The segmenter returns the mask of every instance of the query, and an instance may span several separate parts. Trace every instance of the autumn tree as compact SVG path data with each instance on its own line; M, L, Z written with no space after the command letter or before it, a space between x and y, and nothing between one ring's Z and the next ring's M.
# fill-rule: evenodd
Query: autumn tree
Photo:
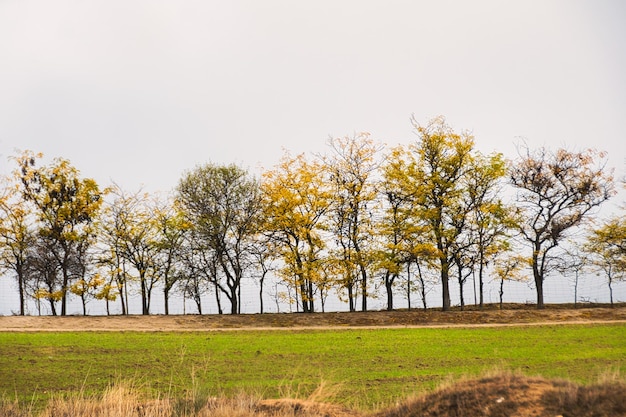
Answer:
M103 223L103 232L107 246L106 253L111 255L111 271L119 285L120 296L125 297L129 281L135 280L139 282L142 310L142 315L149 315L152 296L152 292L160 278L158 257L159 253L158 236L159 230L153 211L149 194L140 191L133 193L127 193L119 187L115 187L112 192L114 198L107 211L107 215ZM136 276L131 275L134 270Z
M580 225L593 210L614 194L613 180L609 172L605 172L605 154L592 150L574 152L563 149L552 152L545 148L531 149L524 147L520 149L519 156L510 169L510 182L516 189L517 214L521 220L516 227L531 251L531 263L537 295L537 308L544 308L544 295L543 286L545 279L556 266L556 259L559 253L558 246L571 230Z
M207 251L210 251L219 269L213 277L216 288L230 300L232 314L240 314L240 286L245 275L251 266L251 246L257 233L258 217L260 213L260 191L258 182L245 170L235 165L222 166L210 164L197 167L184 175L177 186L177 198L186 217L197 237L201 239Z
M520 256L514 255L507 251L505 251L501 256L495 259L494 264L494 272L499 282L499 307L501 311L503 306L504 290L504 285L506 281L520 281L524 280L523 275L521 275L521 271L528 265L528 259Z
M484 302L484 274L487 267L499 253L507 249L509 245L509 237L515 225L515 218L510 214L511 210L501 199L502 188L501 183L506 174L506 163L501 154L496 153L488 156L476 154L472 161L472 166L464 182L466 188L467 204L471 209L469 215L469 233L471 241L470 252L473 259L473 270L478 269L479 293L479 304L482 308Z
M76 249L70 261L70 267L74 280L70 286L69 291L80 298L81 302L83 315L87 315L87 303L93 299L98 299L104 285L104 280L96 270L96 259L93 247L96 241L96 237L93 232L87 239L83 239L76 247Z
M402 273L406 270L407 298L410 306L411 281L410 274L410 265L415 262L419 268L422 261L435 255L436 250L432 244L427 240L425 223L414 213L415 201L416 196L413 191L413 184L406 182L411 179L406 175L408 168L403 149L398 147L391 151L382 167L382 178L378 185L379 196L382 200L382 208L381 213L374 222L374 228L377 239L377 254L376 258L377 268L381 274L386 293L388 310L394 310L394 286ZM424 278L420 271L419 278ZM425 284L422 279L420 283ZM425 290L424 286L420 289Z
M592 231L585 246L585 248L591 257L592 265L604 273L606 277L609 289L610 302L613 306L613 285L616 280L623 280L626 276L626 217L614 217Z
M25 315L26 307L26 287L28 276L29 263L33 256L33 249L36 239L36 232L33 226L33 221L29 206L19 197L17 188L15 188L7 178L7 184L4 195L0 196L0 271L9 272L15 275L17 285L20 308L19 315Z
M387 310L393 310L394 304L393 288L398 278L404 270L404 265L410 262L411 257L407 240L412 235L406 230L410 222L406 215L406 211L402 210L404 201L400 195L394 193L391 189L385 192L388 205L385 209L381 220L376 223L376 233L379 239L379 247L376 258L377 264L377 269L381 271L383 283L386 290L387 303Z
M442 310L449 310L450 304L449 278L459 237L464 230L458 226L462 223L459 218L467 215L467 208L462 205L463 194L468 191L464 188L463 180L472 167L474 137L466 132L458 134L448 125L443 117L436 117L423 126L414 119L412 121L418 137L417 142L413 143L408 150L397 156L406 159L403 172L393 174L399 177L406 176L401 183L405 188L402 193L413 196L413 215L424 222L428 239L436 249L442 287Z
M186 220L184 215L177 202L170 199L164 200L157 199L153 202L152 217L157 231L155 244L157 249L156 264L156 274L160 277L163 289L164 299L164 311L167 316L169 311L170 294L179 280L182 276L182 270L181 266L183 246L186 235L191 227L191 224Z
M321 265L324 261L324 252L326 245L323 234L327 227L324 222L331 205L331 191L327 185L325 171L319 161L307 161L303 154L293 158L286 154L279 165L273 169L264 173L261 185L263 196L263 215L266 220L265 229L271 236L276 246L276 253L282 262L279 272L286 283L291 283L298 292L304 312L314 312L314 298L316 291L316 284L323 282L325 278Z
M15 158L18 168L14 174L21 182L23 198L33 205L38 222L39 235L58 267L62 278L61 293L61 316L67 313L67 295L74 277L71 270L72 258L76 259L78 247L90 239L94 231L93 223L99 213L102 203L102 193L94 180L80 177L79 171L66 160L59 158L54 160L51 165L39 167L35 163L39 156L31 152L25 152Z
M129 215L126 202L129 198L119 185L115 184L110 191L114 200L105 202L101 220L97 225L100 249L100 253L96 261L97 266L105 271L102 276L107 276L106 282L99 296L106 300L107 312L109 312L109 302L114 301L119 297L122 315L128 315L128 269L127 262L123 254L123 239L125 235L123 230L128 222Z
M367 310L369 271L373 262L373 240L372 236L373 212L377 203L377 195L374 175L380 164L378 155L382 147L374 142L368 133L361 133L353 136L340 138L331 138L328 143L332 151L329 157L324 158L325 167L328 171L333 194L333 204L329 213L330 221L330 229L337 243L337 248L334 252L337 257L337 262L341 267L342 283L348 293L350 311L354 311L355 285L358 281L362 312Z

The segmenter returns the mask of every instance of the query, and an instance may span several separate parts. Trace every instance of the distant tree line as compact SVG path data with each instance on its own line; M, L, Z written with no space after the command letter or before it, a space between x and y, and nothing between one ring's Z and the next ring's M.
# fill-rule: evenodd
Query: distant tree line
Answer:
M12 158L15 166L12 176L5 179L0 204L0 266L5 276L16 280L20 301L20 314L25 314L28 298L49 306L52 315L66 315L68 296L81 299L84 315L91 300L105 302L108 314L113 303L120 305L122 314L128 314L129 293L140 295L143 314L150 314L154 289L163 291L166 315L173 293L193 301L201 315L209 293L220 313L239 314L242 306L242 285L253 279L259 284L260 313L263 309L264 281L270 274L279 278L287 290L282 295L302 312L324 311L327 298L332 291L353 310L367 310L371 297L385 296L387 309L394 309L394 295L401 294L409 301L417 293L426 309L426 294L433 285L441 286L443 311L451 308L450 284L458 285L461 309L466 305L464 288L469 277L477 277L480 306L484 304L484 284L489 273L500 281L500 301L504 280L531 278L537 293L537 307L544 307L544 280L553 273L578 275L588 268L603 272L612 294L612 283L626 276L626 218L623 214L599 223L595 209L615 194L613 176L605 166L605 154L593 150L531 149L521 143L516 160L508 161L500 153L482 154L475 148L474 137L468 132L456 133L441 116L423 125L412 119L417 138L413 144L388 149L365 133L328 140L329 152L323 155L284 155L280 163L257 178L240 166L208 163L186 171L169 197L126 191L116 184L103 189L92 179L85 178L65 159L55 159L48 165L39 165L42 155L27 151Z

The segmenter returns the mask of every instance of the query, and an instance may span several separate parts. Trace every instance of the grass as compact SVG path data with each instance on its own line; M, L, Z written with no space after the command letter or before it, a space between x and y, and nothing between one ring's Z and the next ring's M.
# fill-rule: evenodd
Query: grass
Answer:
M389 405L414 393L432 389L451 378L478 375L495 366L505 369L519 369L528 375L541 375L548 378L564 378L584 384L596 381L608 368L626 374L626 325L622 324L547 326L459 329L395 329L324 331L257 331L194 333L94 332L46 333L0 333L0 396L39 408L52 398L80 394L88 396L98 395L121 381L134 381L138 390L154 398L162 395L184 399L191 395L235 397L243 392L265 398L308 397L323 383L334 387L331 401L356 408L369 410Z

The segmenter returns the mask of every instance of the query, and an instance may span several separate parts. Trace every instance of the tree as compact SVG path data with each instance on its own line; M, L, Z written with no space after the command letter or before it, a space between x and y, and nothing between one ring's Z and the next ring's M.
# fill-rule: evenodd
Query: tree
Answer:
M333 204L330 211L331 223L331 231L336 238L338 262L342 267L344 277L343 282L348 292L350 310L354 312L354 283L359 280L362 301L361 310L367 310L369 268L373 261L372 212L375 207L377 194L372 176L380 165L377 154L383 148L374 142L367 133L361 133L352 137L332 138L328 142L333 152L331 157L325 158L325 167L329 172L333 190Z
M56 158L50 166L36 167L36 159L40 156L28 151L14 158L19 168L14 173L21 182L23 198L34 206L39 225L39 235L59 268L62 278L61 293L61 315L65 315L67 306L67 293L70 288L73 277L71 271L72 258L81 244L90 238L94 232L93 223L99 213L102 203L102 193L94 179L82 179L78 170L65 159Z
M29 263L33 256L33 249L36 239L36 233L33 227L33 221L29 206L17 194L17 188L8 185L3 196L0 196L0 270L14 273L17 283L20 308L19 315L25 315L26 307L26 287L28 276Z
M378 186L380 195L383 201L381 214L374 223L375 233L377 237L378 250L376 257L378 268L382 272L383 282L386 290L388 311L393 309L393 287L406 265L407 275L407 298L410 307L410 266L412 262L418 263L420 259L432 257L437 250L427 241L425 223L414 214L415 196L412 192L412 184L406 184L410 180L406 173L408 169L402 148L394 148L387 157L385 163L382 167L382 179ZM421 291L426 291L422 285ZM421 273L418 278L422 279Z
M94 256L92 252L92 247L95 242L95 235L92 234L88 239L84 239L78 244L70 262L70 266L74 280L69 289L71 293L80 297L83 311L83 315L87 315L87 304L90 298L98 298L104 284L105 284L100 274L92 272L94 264Z
M265 234L263 222L261 220L260 232L257 236L257 238L250 247L252 257L257 267L256 275L255 278L258 278L259 288L259 313L264 314L264 287L265 281L269 273L275 270L275 266L273 262L276 258L276 250L275 243L272 239L270 234Z
M196 168L181 179L177 188L177 197L188 221L207 249L212 252L220 273L213 276L216 288L228 298L231 304L231 314L240 314L240 286L245 273L250 269L251 247L257 228L260 211L260 192L258 182L249 175L247 171L235 165L221 166L208 164ZM223 274L224 280L218 279Z
M463 181L472 166L474 138L468 133L457 134L441 116L431 120L427 125L421 126L413 117L412 122L418 135L418 141L410 146L409 151L399 156L406 159L404 164L405 170L394 174L400 178L405 177L400 183L405 187L403 194L412 195L414 204L413 217L423 220L428 238L436 249L442 287L442 307L444 311L449 310L450 304L449 277L458 238L465 229L458 227L464 222L460 221L468 214L468 208L462 205L463 193L467 191L464 187Z
M469 172L465 182L468 193L468 204L472 207L469 224L473 254L473 267L478 266L479 290L479 304L482 308L484 302L484 272L489 263L502 251L508 249L508 234L515 225L513 216L509 214L511 209L504 204L499 196L501 192L500 181L506 174L506 164L501 154L497 153L486 157L477 154L472 162L473 167Z
M503 304L504 288L504 284L506 280L519 281L523 279L520 273L521 269L528 264L528 260L520 256L510 256L510 253L505 253L505 255L500 257L495 260L495 266L494 271L499 280L499 306L501 311Z
M303 311L307 313L314 312L314 299L316 284L324 281L324 274L320 264L324 261L322 256L326 246L322 234L327 227L324 223L325 216L330 209L331 201L331 191L326 185L323 167L319 162L308 162L302 154L294 158L285 155L280 163L275 169L264 173L261 185L264 200L263 213L266 223L265 228L275 242L277 254L283 262L279 272L285 282L292 284L299 294Z
M128 199L123 190L115 183L111 190L114 200L105 204L101 220L98 224L98 235L101 247L101 253L97 260L97 266L106 269L107 281L100 296L107 301L107 312L109 312L109 301L113 301L119 296L121 307L121 315L128 315L128 281L127 262L123 254L123 238L125 234L123 230L128 222L127 218L129 215L126 203Z
M613 289L612 285L615 280L623 280L626 276L626 218L622 217L614 217L598 228L593 230L585 247L587 252L591 255L592 263L605 273L608 283L611 305L613 305Z
M411 310L411 294L413 290L413 284L416 283L418 284L417 290L424 310L428 310L427 298L427 294L437 282L435 263L437 260L432 256L435 254L419 254L411 258L411 262L408 262L406 266L407 274L406 272L405 288L408 304L408 309ZM415 276L415 280L412 279L411 267L414 263L418 272Z
M531 250L533 276L537 294L537 307L541 309L544 305L543 283L546 277L556 266L556 253L559 244L572 229L580 225L593 210L614 194L613 180L610 174L605 172L604 154L593 150L574 152L560 149L555 152L542 148L532 151L525 146L509 172L511 184L516 188L517 214L520 221L516 227Z
M191 228L185 235L178 256L180 257L181 279L177 282L183 295L183 304L188 296L196 305L197 313L203 315L202 296L209 291L214 284L216 273L216 263L211 253L206 254L210 250L202 246L202 241ZM219 313L222 314L222 309L217 296L218 303L217 304Z
M160 277L158 263L159 250L158 241L158 226L153 213L148 194L139 192L128 194L116 186L112 191L114 199L108 209L107 217L104 223L104 228L107 246L107 254L112 254L112 272L115 276L119 286L120 294L124 299L127 294L121 291L126 291L131 274L132 268L136 273L140 288L140 292L143 316L150 314L150 307L153 290Z
M157 249L157 274L161 279L163 287L165 315L169 315L169 309L170 293L178 281L181 277L180 264L182 248L185 236L191 227L190 223L186 220L184 214L175 201L161 201L155 200L153 210L153 217L157 231L156 243Z
M49 302L50 312L53 316L58 316L57 303L63 299L67 291L63 285L63 281L59 265L44 239L39 235L33 248L33 255L29 263L29 278L27 283L30 292L37 302L39 314L41 315L41 301L45 300Z
M573 272L574 278L574 305L577 306L578 296L578 286L580 275L588 269L590 261L589 256L582 248L578 246L577 242L572 242L565 251L556 266L557 271L565 276L566 276Z

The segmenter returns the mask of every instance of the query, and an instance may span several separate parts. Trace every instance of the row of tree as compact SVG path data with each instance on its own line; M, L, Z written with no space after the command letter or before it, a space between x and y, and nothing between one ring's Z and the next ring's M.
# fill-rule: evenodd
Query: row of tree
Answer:
M38 166L41 156L28 151L13 158L16 165L12 178L7 178L0 204L0 267L17 281L22 315L28 296L49 304L52 314L66 314L68 295L80 297L85 315L89 299L105 300L108 313L111 302L120 302L122 314L127 314L129 291L139 291L143 314L149 314L153 289L163 289L167 315L171 293L177 292L194 301L201 315L203 295L213 294L219 312L240 313L242 285L249 279L257 280L260 290L260 309L263 313L263 285L269 273L279 277L302 312L312 312L323 306L331 290L347 303L351 311L368 309L368 300L384 287L388 309L393 309L394 294L400 283L410 301L412 291L419 293L425 307L429 272L436 272L441 289L443 310L451 308L450 281L458 282L461 306L465 306L463 287L469 276L477 276L481 306L487 270L504 280L520 276L520 271L531 270L539 308L544 306L543 281L554 271L577 271L592 263L604 269L610 283L626 272L626 220L622 215L595 226L573 246L585 249L572 258L563 256L565 239L595 215L594 210L614 194L614 181L604 165L606 156L593 150L580 151L533 149L521 146L516 160L507 162L500 153L484 155L477 151L472 134L455 132L440 116L423 125L412 120L418 139L410 145L387 150L364 133L330 140L328 155L285 155L279 164L257 179L240 166L207 164L186 172L169 198L141 193L128 193L116 185L102 190L92 179L86 179L65 159L55 159L50 165Z

